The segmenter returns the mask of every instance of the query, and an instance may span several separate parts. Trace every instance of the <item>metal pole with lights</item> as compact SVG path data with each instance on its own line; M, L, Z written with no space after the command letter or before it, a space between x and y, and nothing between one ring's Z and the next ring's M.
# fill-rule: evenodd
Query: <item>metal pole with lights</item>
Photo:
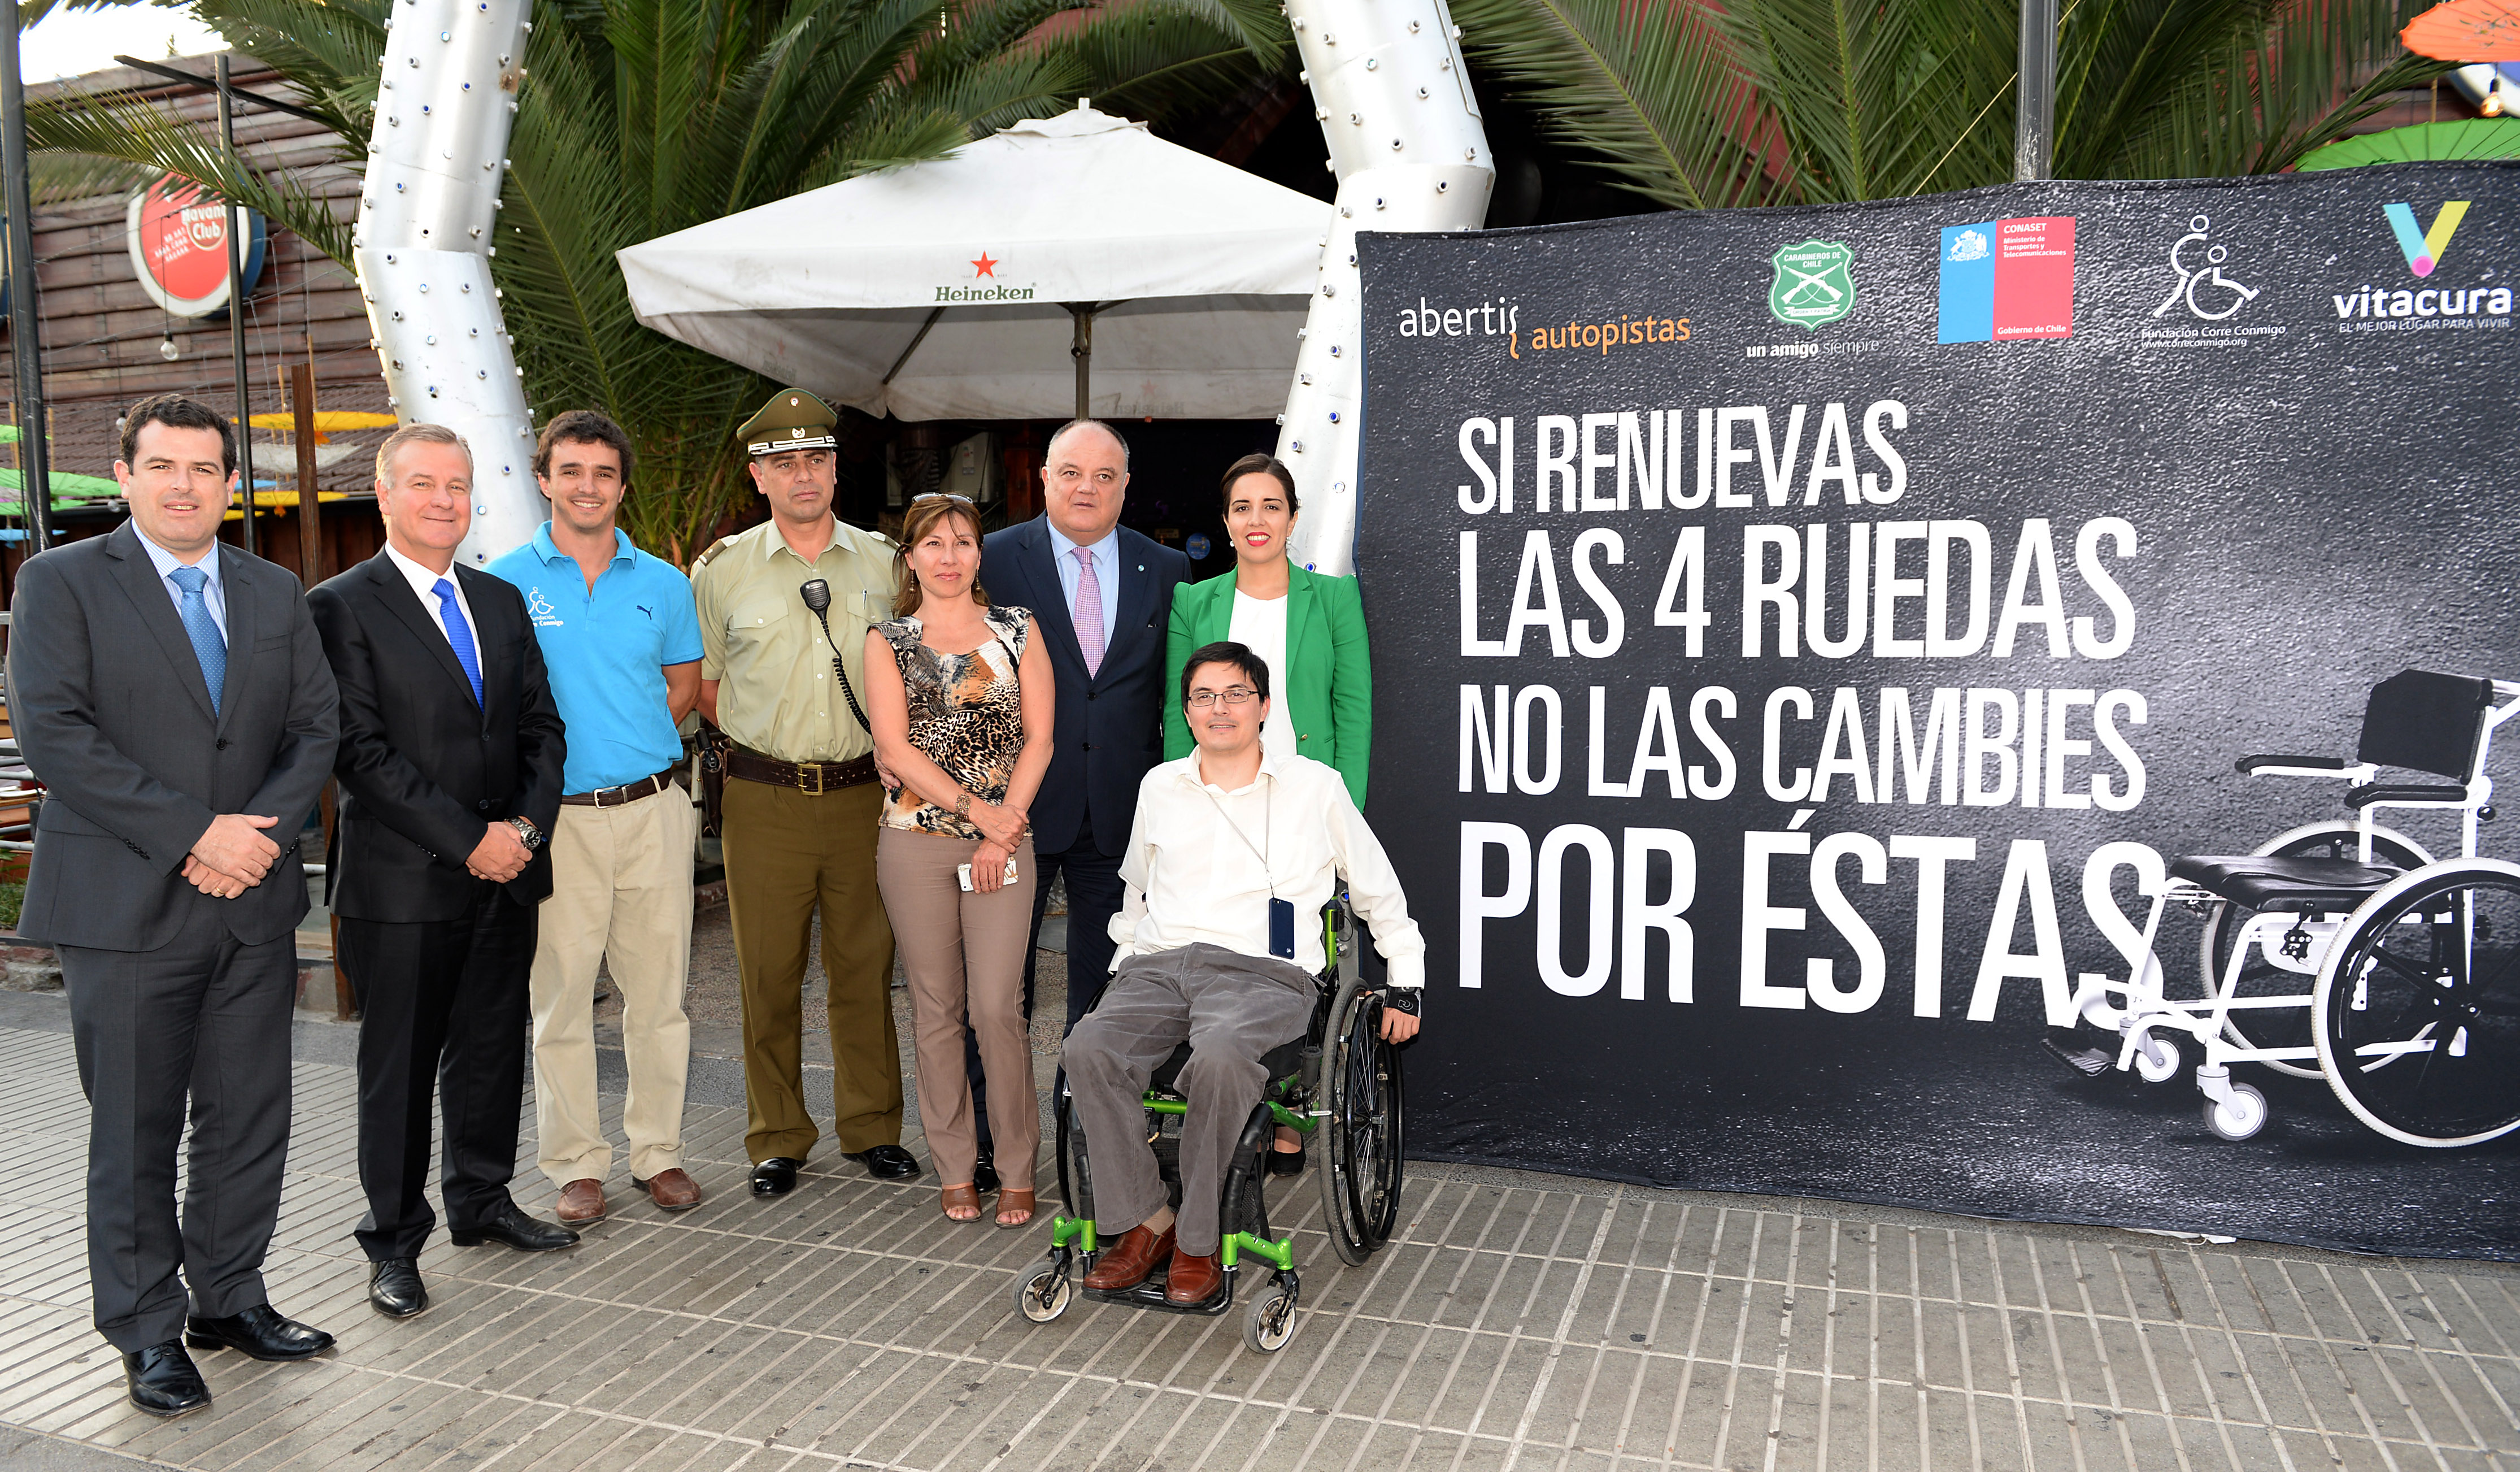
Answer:
M11 2L0 24L0 173L5 173L5 207L11 337L19 429L20 496L31 556L50 544L48 451L42 377L39 310L31 235L31 205L19 42L20 6Z
M256 528L244 273L246 211L232 197L224 202L227 248L228 295L238 429L237 440L240 485L244 499L241 547L248 556L256 553ZM235 138L229 54L222 52L215 60L215 82L218 118L228 170L232 178L243 178Z

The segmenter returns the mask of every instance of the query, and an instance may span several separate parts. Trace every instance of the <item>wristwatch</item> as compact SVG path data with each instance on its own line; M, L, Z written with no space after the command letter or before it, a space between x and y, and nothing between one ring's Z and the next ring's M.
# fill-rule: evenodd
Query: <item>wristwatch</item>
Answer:
M544 834L528 819L518 815L507 820L510 826L516 831L525 848L530 851L538 850L544 844Z

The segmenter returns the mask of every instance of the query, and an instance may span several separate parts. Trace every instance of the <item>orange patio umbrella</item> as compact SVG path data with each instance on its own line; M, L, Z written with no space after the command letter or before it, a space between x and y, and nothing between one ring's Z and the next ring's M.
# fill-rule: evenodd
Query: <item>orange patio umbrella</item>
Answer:
M2411 51L2433 59L2465 63L2520 62L2520 0L2449 0L2417 16L2401 32L2402 41Z

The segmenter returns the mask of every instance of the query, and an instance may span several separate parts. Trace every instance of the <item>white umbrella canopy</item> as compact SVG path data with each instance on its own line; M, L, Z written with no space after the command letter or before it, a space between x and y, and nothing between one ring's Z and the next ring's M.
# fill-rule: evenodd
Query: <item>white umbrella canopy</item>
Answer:
M1097 417L1272 418L1283 407L1332 207L1152 136L1143 124L1095 112L1082 100L1075 112L1012 126L944 160L865 175L628 248L618 253L639 321L692 345L872 413L905 419L1063 418L1084 408ZM1091 393L1071 347L1090 345Z

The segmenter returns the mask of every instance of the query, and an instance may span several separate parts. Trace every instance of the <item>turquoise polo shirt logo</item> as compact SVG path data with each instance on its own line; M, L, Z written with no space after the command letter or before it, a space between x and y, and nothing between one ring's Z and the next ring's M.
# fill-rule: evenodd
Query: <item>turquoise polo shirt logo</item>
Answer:
M527 600L529 616L537 626L554 627L563 626L564 621L559 618L553 605L537 585L527 590Z

